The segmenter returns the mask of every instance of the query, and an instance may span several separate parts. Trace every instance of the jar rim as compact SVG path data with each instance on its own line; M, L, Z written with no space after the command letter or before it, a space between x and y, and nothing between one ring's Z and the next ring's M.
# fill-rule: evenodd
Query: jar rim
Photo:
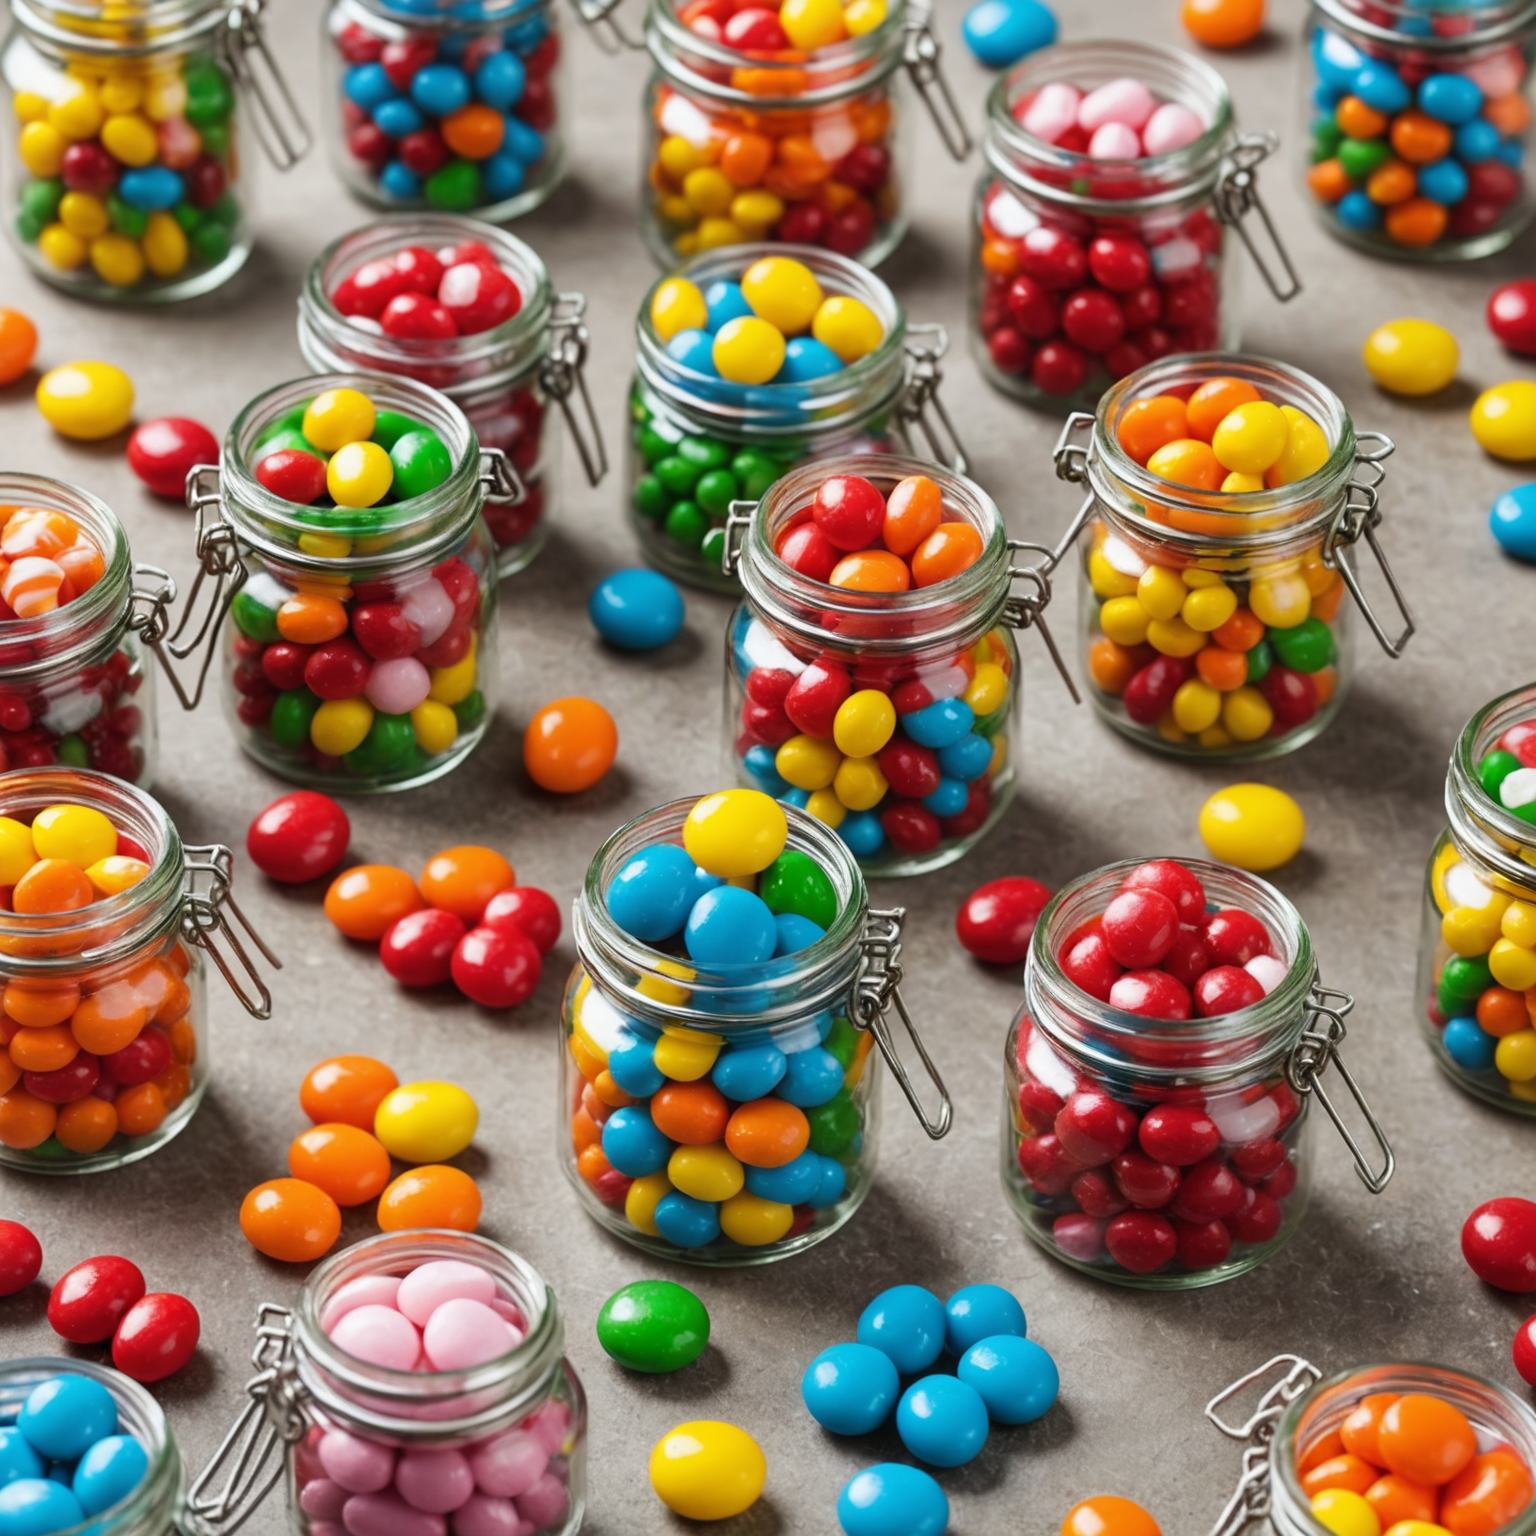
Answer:
M183 47L225 27L232 8L231 0L138 0L137 15L104 18L100 0L11 0L12 17L23 32L71 52L118 57L135 57ZM136 35L124 37L124 29L131 25Z
M1315 10L1343 29L1372 42L1393 45L1429 53L1455 53L1506 41L1536 23L1536 0L1513 0L1468 6L1445 4L1444 9L1462 17L1477 20L1479 11L1488 13L1486 26L1459 34L1417 34L1398 26L1386 25L1359 14L1348 0L1310 0ZM1439 7L1404 4L1399 0L1372 0L1372 11L1385 11L1400 18L1421 17Z
M402 4L392 4L390 0L343 0L343 5L355 5L384 21L398 25L401 29L445 33L470 33L527 19L537 12L552 8L554 0L480 0L480 11L492 10L496 14L473 17L453 14L454 0L436 0L430 9L414 9Z
M1449 762L1444 791L1445 804L1453 838L1462 855L1503 883L1512 884L1528 892L1536 888L1536 826L1514 815L1484 790L1477 770L1480 761L1510 726L1536 720L1536 684L1529 684L1499 696L1482 707L1467 721L1456 739Z

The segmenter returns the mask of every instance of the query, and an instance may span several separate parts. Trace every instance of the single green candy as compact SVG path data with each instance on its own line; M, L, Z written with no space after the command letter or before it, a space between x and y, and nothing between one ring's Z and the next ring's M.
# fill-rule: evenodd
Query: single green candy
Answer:
M107 199L108 214L112 227L121 234L137 239L143 237L148 221L148 212L136 208L124 201L116 192L111 192Z
M672 504L673 498L662 483L653 475L643 475L637 482L634 491L634 505L640 514L652 520L659 521L664 517Z
M269 728L273 739L279 746L292 750L300 749L309 741L311 723L320 705L320 699L308 689L302 687L280 693L275 701L269 723Z
M443 484L452 474L452 462L447 448L437 433L428 428L418 428L401 436L388 451L394 470L394 490L402 500L426 494Z
M203 212L188 202L184 201L172 208L172 215L185 233L189 236L203 223L204 217Z
M230 131L228 122L209 124L200 129L203 152L221 160L228 152L230 141Z
M1310 674L1320 671L1331 663L1334 657L1333 635L1327 624L1314 617L1309 617L1300 624L1286 629L1268 629L1267 640L1280 663L1293 671Z
M721 571L725 544L725 530L719 527L712 527L705 535L700 548L700 554L703 561L712 571Z
M1247 652L1247 683L1256 684L1268 674L1273 662L1272 648L1267 640L1261 640Z
M280 434L291 432L301 432L306 409L303 405L291 409L268 424L256 438L255 449L259 450Z
M25 208L18 208L14 222L18 238L25 244L34 244L38 241L43 230L53 220L29 213Z
M835 1157L848 1148L862 1128L860 1113L847 1089L843 1088L826 1103L805 1111L810 1129L808 1148L822 1156Z
M648 1280L629 1283L611 1295L600 1310L596 1328L599 1344L617 1362L634 1371L656 1374L679 1370L696 1360L708 1343L710 1325L706 1307L694 1293L673 1281Z
M1321 118L1313 125L1313 154L1314 162L1332 158L1336 153L1344 137L1343 131L1332 118Z
M1505 778L1522 766L1518 757L1502 749L1495 749L1486 755L1478 765L1477 774L1483 789L1492 798L1498 802L1500 788Z
M23 187L19 199L19 206L23 213L41 220L44 225L54 219L65 190L62 180L57 178L31 180Z
M1337 156L1344 171L1352 180L1362 181L1391 157L1390 145L1383 139L1362 140L1346 137L1339 143Z
M242 633L264 643L274 643L281 638L276 625L276 609L265 606L247 591L242 590L236 594L231 604L231 614Z
M58 761L68 766L82 768L89 767L89 750L83 738L79 734L72 733L62 737L56 750Z
M728 514L731 503L738 498L738 485L735 477L729 470L717 469L706 472L699 480L695 488L694 498L706 513L716 518L723 518Z
M312 445L298 427L290 427L270 436L264 437L253 451L252 456L253 463L257 463L270 454L284 450L302 452L318 459L323 463L328 463L330 455Z
M658 480L675 496L690 497L704 472L701 467L677 454L672 454L653 465L653 472Z
M487 708L484 696L479 690L474 690L458 704L452 707L461 731L468 731L479 725L486 716Z
M453 211L469 211L482 201L481 173L477 165L465 159L453 159L427 179L423 190L426 201L431 207Z
M189 233L189 244L198 257L209 266L216 265L228 256L232 244L229 230L215 219L208 218Z
M187 92L186 119L198 129L223 122L233 110L234 96L232 85L224 71L213 59L205 57L191 62L182 73Z
M381 410L376 413L374 429L370 440L387 451L392 450L400 438L411 432L425 429L422 423L401 413L390 410Z
M1438 988L1443 1011L1449 1016L1461 1011L1475 1002L1494 982L1486 957L1470 957L1455 956L1447 962L1442 970ZM1444 1007L1447 1000L1452 1004L1449 1008Z
M50 1136L46 1141L30 1149L30 1156L40 1161L51 1162L64 1162L74 1155L54 1136Z
M738 483L742 499L760 500L767 490L781 475L783 471L779 464L763 452L753 449L744 449L733 458L730 468Z
M243 211L239 202L231 192L225 191L208 211L211 218L227 229L233 229L242 221Z
M858 1049L859 1032L844 1015L834 1020L833 1026L822 1046L847 1070L851 1066Z
M409 715L395 715L376 713L367 734L361 744L341 759L347 770L360 776L370 776L389 772L397 768L415 744L414 730Z
M731 455L730 447L717 439L698 436L685 436L679 442L677 452L679 456L707 471L723 468L729 463Z
M764 870L759 882L758 894L774 914L794 914L805 918L827 931L833 924L838 911L836 892L829 877L816 861L798 849L786 849Z
M641 427L638 438L638 447L642 458L648 467L652 467L660 460L672 454L676 447L676 440L670 439L657 430L653 424L648 423Z
M690 549L699 549L708 530L708 523L704 514L694 502L685 500L676 503L667 514L664 526L666 533L676 542Z

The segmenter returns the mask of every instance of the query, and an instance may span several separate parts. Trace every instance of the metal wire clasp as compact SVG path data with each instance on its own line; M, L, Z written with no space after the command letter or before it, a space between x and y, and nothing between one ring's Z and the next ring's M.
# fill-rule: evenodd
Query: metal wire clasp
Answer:
M282 1475L284 1464L281 1447L298 1442L306 1432L303 1404L304 1392L293 1365L292 1312L272 1304L263 1304L258 1310L257 1339L251 1358L258 1372L247 1384L248 1403L188 1492L184 1520L198 1536L227 1536L249 1519ZM222 1487L210 1487L222 1475Z
M1081 703L1081 697L1046 621L1044 611L1052 597L1050 573L1055 563L1054 553L1049 547L1029 541L1009 539L1007 543L1009 552L1034 551L1045 557L1038 565L1009 566L1009 581L1025 581L1033 590L1010 595L1004 604L1003 623L1020 630L1037 627L1057 670L1076 703Z
M233 0L223 35L222 54L239 87L249 94L257 109L252 118L259 142L270 161L282 172L292 168L313 145L310 131L283 76L267 46L260 20L263 0Z
M482 446L479 451L480 455L479 481L486 501L495 505L518 505L526 498L527 488L513 463L502 449Z
M1403 593L1375 532L1383 516L1379 506L1379 488L1387 474L1382 462L1395 451L1395 443L1383 434L1368 432L1357 434L1356 473L1346 488L1344 498L1322 545L1323 562L1338 571L1376 638L1389 656L1399 658L1416 625ZM1346 552L1364 537L1383 575L1404 627L1394 639L1389 635L1364 592L1357 570Z
M1290 1404L1322 1378L1318 1368L1301 1357L1283 1353L1230 1384L1206 1405L1205 1416L1226 1437L1246 1443L1241 1480L1210 1532L1210 1536L1235 1536L1251 1522L1268 1514L1270 1507L1271 1445L1279 1423ZM1254 1413L1241 1425L1228 1425L1217 1411L1239 1393L1270 1376L1276 1369L1284 1367L1286 1373L1264 1392Z
M722 551L722 571L727 576L735 576L740 563L742 543L761 502L753 500L733 500L729 505L724 530L724 539Z
M951 1128L954 1108L947 1090L898 990L903 973L900 958L905 909L868 910L858 966L849 1001L853 1024L869 1031L929 1139L940 1140ZM928 1077L940 1094L937 1116L931 1116L920 1099L915 1086L895 1047L886 1012L894 1006Z
M226 916L226 909L271 967L281 969L281 963L237 905L230 893L233 856L227 845L188 845L184 850L187 870L186 897L181 917L181 931L186 940L206 951L240 1002L253 1017L269 1019L272 1005L271 993L239 935ZM232 968L217 940L222 939L230 948L243 973L245 981ZM246 990L247 979L255 995Z
M549 394L558 401L574 441L590 485L596 486L605 476L609 466L601 428L590 397L584 373L590 338L584 319L587 303L584 293L568 292L555 295L551 324L551 348L542 370L542 381ZM579 396L583 419L578 420L573 404Z
M619 26L616 14L623 0L572 0L579 18L588 29L602 52L616 56L622 49L639 50L645 47L644 39L632 38Z
M1052 452L1052 457L1057 477L1062 480L1074 483L1087 483L1088 467L1092 449L1091 431L1096 417L1090 412L1074 411L1066 418ZM1074 441L1078 434L1086 430L1089 435L1088 443Z
M929 14L925 8L908 19L904 44L904 61L912 80L930 113L946 148L956 161L964 160L971 152L973 141L940 64L941 46L931 29Z
M1301 293L1302 285L1276 227L1258 193L1256 172L1258 165L1278 148L1278 138L1274 133L1240 135L1217 184L1215 195L1215 210L1219 222L1235 229L1269 289L1278 301L1287 302ZM1245 216L1255 210L1284 275L1282 283L1256 245Z
M963 475L968 469L968 457L938 392L943 376L938 362L947 349L948 339L946 328L937 324L909 325L906 335L905 387L894 411L896 428L905 448L912 456L932 459ZM919 427L929 451L924 452L913 444L911 428Z

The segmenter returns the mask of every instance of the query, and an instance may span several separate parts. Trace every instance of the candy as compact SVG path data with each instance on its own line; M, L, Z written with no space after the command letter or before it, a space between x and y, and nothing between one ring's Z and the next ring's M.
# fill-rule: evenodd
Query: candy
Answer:
M218 463L219 443L208 429L196 421L182 417L166 417L141 423L130 436L126 450L129 463L133 471L155 494L179 501L183 500L188 475L195 465Z
M437 1081L422 1081L397 1087L381 1101L375 1115L373 1132L391 1155L403 1161L417 1163L439 1163L457 1155L470 1144L478 1124L478 1109L472 1096L454 1084Z
M678 1425L659 1441L651 1453L649 1471L652 1487L664 1505L688 1519L713 1520L730 1518L747 1510L762 1493L768 1466L759 1445L745 1431L724 1422L699 1420Z
M929 1474L904 1464L882 1463L857 1473L842 1489L837 1504L838 1521L845 1536L941 1536L948 1529L949 1505L942 1488Z
M1293 859L1300 850L1305 834L1305 816L1292 797L1267 785L1238 784L1214 793L1202 806L1199 822L1200 836L1213 857L1245 869L1261 872L1279 867Z
M371 1132L379 1106L398 1085L395 1073L383 1063L369 1057L352 1055L330 1058L311 1069L301 1084L299 1096L304 1113L316 1124L339 1122Z
M807 1409L820 1425L836 1434L849 1435L869 1433L887 1421L895 1409L901 1391L896 1365L883 1349L861 1342L837 1344L823 1351L806 1367L800 1390Z
M1536 355L1536 279L1521 279L1502 285L1490 295L1486 308L1487 324L1497 339L1510 350L1522 355Z
M60 435L80 441L96 441L112 436L127 426L132 412L135 391L127 374L112 364L96 361L84 361L57 366L43 375L36 388L36 402L43 417Z
M426 1165L410 1170L396 1178L381 1195L377 1210L377 1219L381 1230L443 1229L473 1232L477 1227L482 1210L482 1197L474 1180L461 1170L450 1166Z
M300 1134L289 1147L288 1166L293 1177L317 1186L344 1208L359 1205L378 1196L390 1180L389 1154L377 1139L354 1126L339 1123L318 1125Z
M603 640L625 651L649 651L668 644L681 630L685 614L683 600L675 585L663 575L646 569L627 569L606 578L595 588L588 604L589 617Z
M1496 540L1508 554L1523 561L1536 562L1536 483L1528 483L1506 492L1495 501L1490 513L1490 527Z
M1442 327L1425 320L1396 320L1378 327L1367 339L1363 351L1366 367L1378 384L1396 394L1415 396L1431 394L1445 387L1455 376L1460 354L1454 336Z
M957 1367L957 1378L977 1392L993 1422L1008 1424L1028 1423L1043 1416L1055 1402L1060 1388L1057 1367L1048 1352L1032 1340L1010 1333L980 1338L964 1352Z
M91 1344L110 1340L126 1313L146 1294L144 1274L130 1260L117 1256L102 1256L82 1261L63 1274L51 1291L48 1304L48 1319L55 1332L72 1343Z
M1479 446L1495 457L1509 461L1524 462L1536 459L1536 382L1517 380L1487 389L1476 399L1470 414L1471 431Z
M985 1445L989 1424L986 1406L977 1390L955 1376L933 1375L921 1378L906 1389L898 1405L896 1419L898 1433L904 1445L914 1455L932 1465L947 1467L961 1466L974 1459Z
M295 791L283 796L265 808L253 820L247 834L246 849L253 862L270 878L286 883L300 883L325 875L344 858L351 835L349 818L339 805L328 796L312 791Z
M1264 0L1182 0L1181 23L1203 46L1220 49L1239 47L1251 41L1262 31L1264 20ZM1136 1536L1136 1533L1116 1531L1105 1536Z
M709 1339L709 1316L702 1302L691 1291L670 1281L637 1281L625 1286L608 1298L597 1316L597 1336L605 1352L627 1368L650 1374L674 1371L691 1364L704 1351Z
M0 385L7 385L19 379L31 365L36 352L37 342L36 328L30 318L18 310L0 306Z
M1536 1313L1520 1326L1512 1346L1513 1361L1517 1372L1528 1385L1536 1385Z
M1068 1513L1061 1528L1061 1536L1162 1536L1160 1527L1141 1506L1127 1499L1111 1495L1098 1495L1075 1505Z
M118 1325L112 1344L112 1363L126 1375L142 1383L164 1380L184 1367L195 1352L200 1334L200 1318L194 1305L178 1294L159 1292L144 1295L129 1308Z
M110 1435L98 1441L79 1459L71 1483L71 1488L86 1516L98 1514L122 1502L140 1485L148 1468L148 1456L143 1446L130 1435Z
M568 696L545 705L532 716L523 737L523 760L530 777L542 788L558 794L578 793L595 785L613 764L618 748L618 732L612 718L600 704L582 697Z
M1058 22L1053 12L1039 0L981 0L967 11L962 23L962 37L979 62L991 69L1007 68L1026 56L1054 43L1058 34Z
M912 1375L924 1371L937 1360L944 1346L945 1332L944 1309L937 1297L922 1287L906 1284L882 1292L863 1310L858 1325L858 1341L886 1353L902 1374Z
M361 865L345 871L334 880L326 893L324 908L327 918L348 938L360 940L379 940L398 919L422 906L423 900L415 884L404 871L386 865Z
M116 1431L118 1419L116 1403L107 1388L94 1378L64 1374L39 1383L26 1397L15 1420L16 1427L34 1451L54 1461L75 1461L96 1443Z
M0 1297L13 1295L23 1290L37 1279L42 1267L42 1248L35 1235L21 1223L11 1220L0 1220Z
M1480 1279L1502 1290L1520 1293L1536 1291L1536 1202L1517 1197L1503 1197L1486 1202L1473 1211L1464 1224L1461 1236L1462 1254Z
M295 1178L278 1178L258 1185L245 1196L240 1211L240 1228L252 1246L268 1257L290 1263L309 1263L327 1253L340 1235L341 1213L335 1201L316 1186Z

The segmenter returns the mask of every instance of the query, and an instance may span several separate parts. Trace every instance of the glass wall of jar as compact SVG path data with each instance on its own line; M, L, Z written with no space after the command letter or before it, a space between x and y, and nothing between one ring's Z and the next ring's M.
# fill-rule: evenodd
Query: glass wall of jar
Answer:
M527 1260L484 1237L446 1230L378 1234L328 1259L307 1277L294 1311L267 1303L260 1310L249 1405L189 1493L190 1528L204 1536L221 1536L245 1522L284 1474L290 1528L304 1536L326 1536L338 1530L444 1530L449 1516L457 1530L573 1536L582 1524L585 1501L586 1403L581 1383L564 1354L563 1322L553 1290ZM413 1365L368 1358L366 1341L345 1329L345 1318L362 1305L395 1310L401 1321L390 1337L418 1340ZM433 1329L434 1318L443 1305L460 1311L461 1327Z
M556 293L538 253L512 235L476 220L452 215L425 214L382 220L349 233L330 245L310 268L299 302L298 338L306 363L320 371L364 370L408 376L443 392L464 410L482 446L503 451L525 487L521 501L487 505L485 512L503 577L527 567L542 548L548 532L544 514L558 498L560 439L547 408L554 402L565 415L590 484L597 485L607 468L606 452L582 372L588 344L583 293ZM454 268L482 261L484 252L509 283L476 284Z
M1393 443L1379 434L1358 432L1339 398L1321 382L1288 365L1253 356L1169 357L1112 385L1093 416L1071 417L1055 450L1058 476L1087 484L1090 493L1057 552L1060 557L1086 526L1080 585L1080 656L1099 715L1123 735L1172 756L1248 761L1289 752L1318 736L1340 709L1352 672L1350 596L1388 656L1397 657L1414 625L1375 533L1381 518L1378 490ZM1156 474L1130 454L1122 442L1121 426L1132 404L1168 394L1184 398L1208 381L1243 381L1267 401L1306 416L1328 444L1322 468L1274 488L1230 493L1194 489ZM1376 561L1402 627L1390 635L1364 592L1350 548L1363 537ZM1068 439L1091 428L1087 449Z
M1460 1087L1500 1108L1536 1117L1536 685L1529 685L1493 701L1472 717L1457 740L1448 768L1445 791L1448 825L1435 844L1427 870L1417 976L1418 1022L1439 1064Z
M745 526L739 557L728 544L727 559L737 567L745 595L727 629L725 747L730 771L740 782L795 804L831 827L853 852L866 875L908 875L938 868L962 856L996 824L1015 794L1021 718L1016 628L1043 621L1050 585L1036 571L1011 567L1014 551L995 503L973 481L905 456L833 459L790 471L745 518L733 513L733 533ZM886 497L907 477L924 476L942 492L942 522L967 524L981 534L982 550L972 566L948 580L902 592L857 591L800 574L778 552L790 531L808 521L818 489L832 476L862 476ZM1022 576L1033 590L1013 597L1012 581Z
M1059 46L1037 53L997 81L988 98L987 168L977 186L972 286L973 348L983 372L996 387L1030 404L1061 408L1091 405L1109 383L1171 353L1235 349L1240 339L1239 262L1229 259L1227 231L1235 228L1274 296L1284 302L1301 288L1256 189L1256 167L1276 146L1272 136L1237 133L1227 84L1208 64L1180 51L1151 44L1095 42ZM1160 106L1141 132L1111 124L1129 138L1119 159L1093 153L1075 115L1082 94L1126 77L1144 83Z
M688 583L733 592L737 583L723 572L726 518L733 499L759 500L778 477L797 463L859 453L913 452L914 427L931 458L963 473L966 458L937 394L946 336L938 326L910 326L889 287L848 258L804 247L751 245L696 256L651 289L636 320L636 374L632 385L626 478L631 523L650 562ZM807 382L732 383L690 361L677 335L665 340L653 316L657 294L679 278L707 296L723 284L737 285L754 262L768 256L789 256L810 268L825 296L857 298L879 322L883 334L877 346L851 363ZM693 329L685 337L701 344L709 337Z
M485 735L497 695L495 548L481 512L489 487L510 495L509 467L499 450L481 448L460 407L428 386L390 376L335 373L292 380L257 397L238 415L224 443L218 470L195 470L187 500L198 516L198 551L204 575L214 581L212 630L228 610L220 661L224 710L243 750L281 778L333 792L397 791L434 780L460 763ZM301 436L306 408L318 395L338 389L364 393L377 411L374 441L426 429L445 451L449 477L423 494L364 507L298 504L269 490L257 476L263 457L303 441L299 451L325 457Z
M880 1109L877 1045L930 1137L942 1137L950 1126L951 1104L898 993L902 912L871 911L861 873L849 849L826 825L792 806L786 808L787 850L818 866L835 897L836 915L809 947L743 974L741 965L715 971L637 940L621 928L608 908L608 889L633 854L659 844L681 845L683 826L696 802L689 798L658 807L617 831L594 856L573 914L578 961L567 985L562 1014L559 1152L562 1167L588 1213L608 1230L652 1255L716 1267L766 1263L797 1253L831 1236L853 1216L869 1190L878 1150ZM894 1004L941 1102L930 1118L894 1048L885 1010ZM689 1116L695 1129L670 1138ZM701 891L714 881L699 871Z
M1307 1206L1314 1154L1307 1113L1313 1096L1343 1129L1319 1076L1332 1061L1370 1126L1383 1167L1373 1170L1347 1134L1361 1178L1376 1193L1394 1171L1391 1150L1337 1052L1352 999L1321 984L1309 935L1293 905L1265 881L1227 866L1187 859L1179 861L1203 888L1207 917L1235 911L1245 950L1276 963L1249 972L1266 990L1260 1001L1210 1017L1154 1019L1099 999L1070 978L1068 952L1100 933L1099 919L1139 864L1132 860L1104 867L1063 887L1040 916L1026 965L1023 1004L1006 1040L1002 1153L1003 1186L1029 1237L1055 1258L1097 1278L1142 1289L1175 1290L1216 1283L1255 1268L1289 1241ZM1252 919L1264 930L1268 949L1260 948Z
M207 1000L202 951L207 951L253 1017L266 1017L271 1001L248 952L223 916L227 905L263 956L277 963L228 898L231 855L223 846L186 847L161 806L140 789L87 769L17 769L0 776L7 882L16 888L0 920L0 1040L0 1165L41 1173L99 1172L145 1158L185 1128L199 1105L207 1082ZM62 807L41 847L34 822L43 812ZM228 945L248 982L238 982L221 946ZM88 846L96 857L87 868L74 854Z
M1532 57L1536 52L1536 5L1530 0L1495 0L1448 9L1392 0L1312 0L1306 27L1307 62L1302 69L1308 194L1323 224L1336 237L1371 253L1417 262L1480 258L1507 247L1531 221L1534 204L1523 163L1530 142Z
M13 0L14 28L0 58L0 69L13 106L15 150L6 157L6 223L27 265L46 281L82 297L131 303L168 302L206 293L228 280L245 262L252 245L252 136L279 169L289 169L308 148L310 137L264 43L255 0L136 0L106 8L63 0Z
M328 69L326 133L335 170L356 197L388 212L425 209L476 214L491 223L503 222L537 207L551 194L565 172L566 144L560 120L564 45L556 0L335 0L325 13L323 48Z
M656 66L646 99L647 155L642 231L654 256L664 268L703 251L768 239L815 246L876 266L901 242L910 219L906 182L911 170L910 107L903 76L911 75L954 159L969 155L971 139L939 68L939 48L925 6L902 0L853 0L839 25L820 27L799 42L785 38L775 13L768 39L721 34L732 7L709 0L649 0L644 37Z

